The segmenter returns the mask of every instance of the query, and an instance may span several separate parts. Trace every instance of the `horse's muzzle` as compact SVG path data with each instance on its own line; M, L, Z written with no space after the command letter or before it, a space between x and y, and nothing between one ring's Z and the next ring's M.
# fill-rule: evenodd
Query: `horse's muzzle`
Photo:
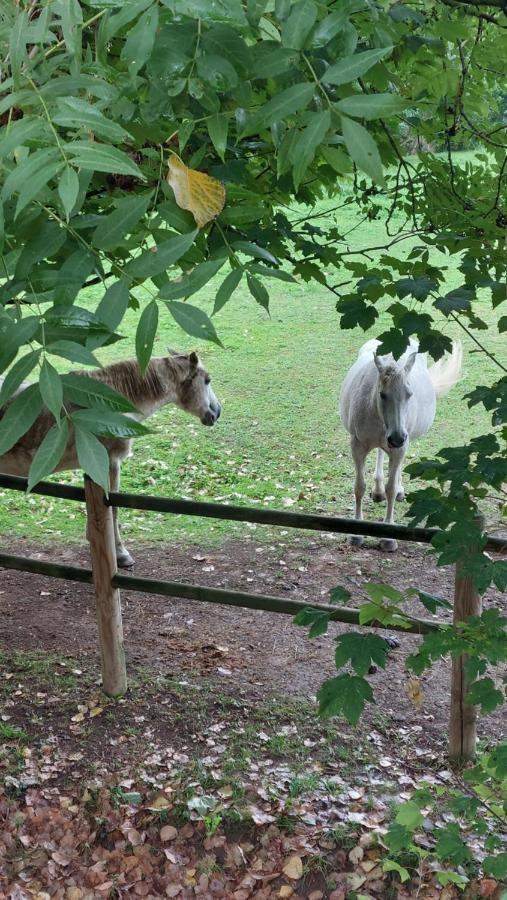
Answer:
M221 412L221 408L220 404L216 404L216 406L210 407L205 414L201 417L201 423L206 426L213 426L216 422L220 416Z
M393 449L399 449L403 447L408 437L408 433L405 432L401 433L394 433L387 436L387 442L389 447Z

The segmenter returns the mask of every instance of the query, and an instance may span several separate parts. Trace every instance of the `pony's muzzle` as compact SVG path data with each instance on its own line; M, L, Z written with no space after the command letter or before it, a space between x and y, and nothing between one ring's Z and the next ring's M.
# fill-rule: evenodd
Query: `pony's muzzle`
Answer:
M206 426L213 426L216 422L220 416L221 412L221 407L219 403L212 405L201 418L201 423Z
M407 432L393 432L387 436L387 442L389 446L394 449L399 449L404 445L407 440L408 436Z

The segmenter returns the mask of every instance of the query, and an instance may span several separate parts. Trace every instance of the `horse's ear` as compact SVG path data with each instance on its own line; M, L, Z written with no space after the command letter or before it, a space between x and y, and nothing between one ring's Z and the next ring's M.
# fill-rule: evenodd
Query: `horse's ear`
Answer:
M417 351L412 353L411 353L406 362L404 368L405 373L408 375L411 371L415 363L417 356Z
M373 357L374 362L380 374L382 374L384 367L383 363L382 358L375 353Z
M197 353L193 350L189 355L189 361L191 370L195 370L198 366L199 360Z
M170 356L174 356L178 355L178 351L177 351L172 348L167 348L168 355Z

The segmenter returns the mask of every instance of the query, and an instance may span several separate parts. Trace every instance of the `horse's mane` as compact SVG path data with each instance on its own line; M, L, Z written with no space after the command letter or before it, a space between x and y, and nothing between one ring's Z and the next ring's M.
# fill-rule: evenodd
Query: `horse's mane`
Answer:
M111 387L135 404L141 401L150 400L158 400L163 397L166 391L157 371L155 360L151 360L144 374L141 374L137 360L131 359L111 364L103 368L92 371L80 371L74 374L84 375L97 379Z

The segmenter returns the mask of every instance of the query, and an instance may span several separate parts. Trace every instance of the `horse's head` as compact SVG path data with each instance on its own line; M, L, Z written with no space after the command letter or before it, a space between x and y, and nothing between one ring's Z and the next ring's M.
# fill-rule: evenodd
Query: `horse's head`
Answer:
M170 351L171 355L167 358L169 365L175 376L176 404L182 409L192 415L198 417L203 425L213 426L221 414L221 407L211 387L211 377L202 365L197 353L181 354Z
M408 378L417 357L417 351L411 354L403 365L391 361L387 361L378 355L374 355L374 361L379 373L377 383L377 409L384 424L387 443L391 449L401 449L408 440L407 421L407 409L412 393Z

